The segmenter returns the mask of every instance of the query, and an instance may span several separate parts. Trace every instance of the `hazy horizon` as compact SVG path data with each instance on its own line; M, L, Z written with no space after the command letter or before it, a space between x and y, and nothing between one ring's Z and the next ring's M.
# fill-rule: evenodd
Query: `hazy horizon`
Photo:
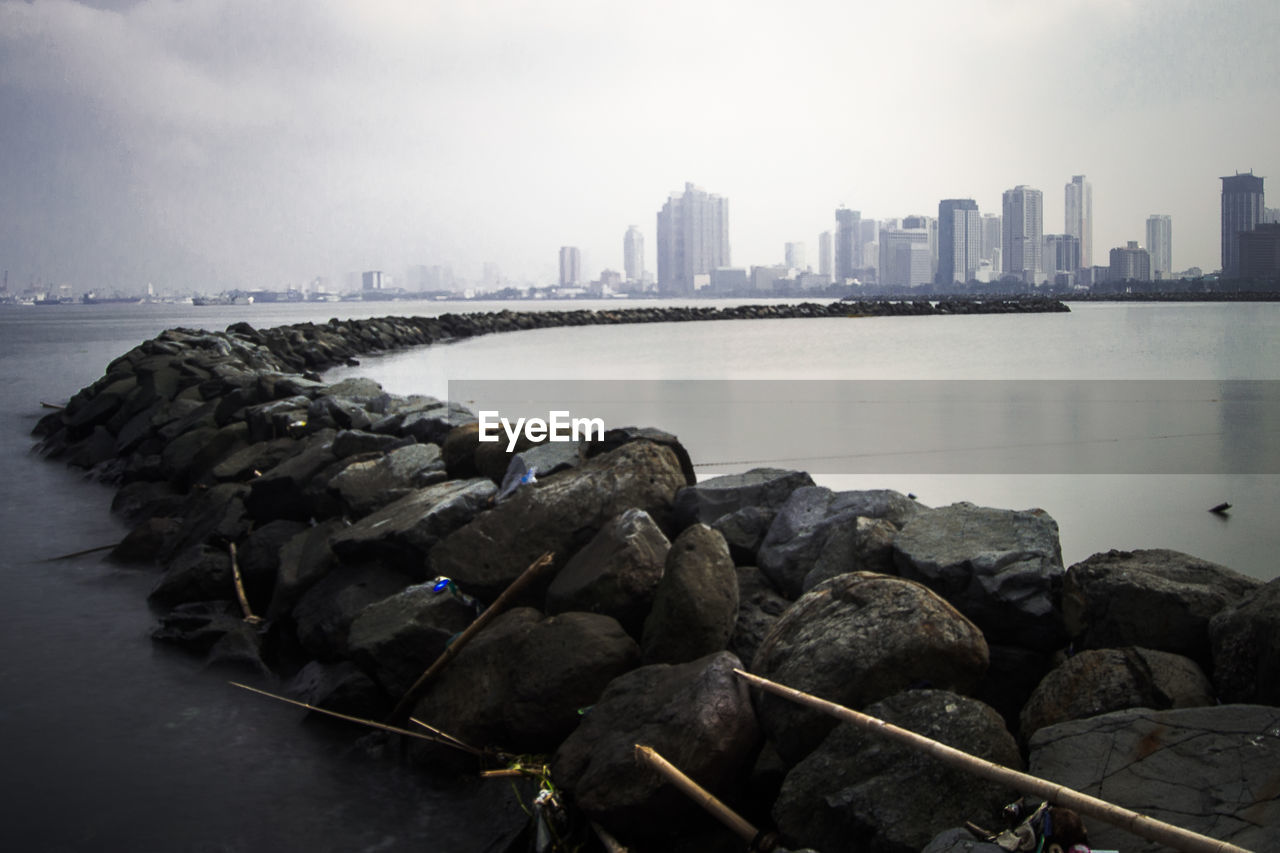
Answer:
M1130 239L1144 243L1148 215L1172 216L1174 269L1219 267L1219 176L1247 170L1280 182L1279 3L1087 0L934 2L868 7L812 0L786 4L541 2L321 2L0 0L0 107L4 197L0 260L14 291L34 280L86 289L276 287L373 268L400 277L409 265L448 265L461 278L478 279L486 261L512 281L554 282L559 246L580 246L584 277L622 268L622 237L630 224L645 234L646 270L655 270L655 217L668 195L691 182L728 199L733 265L780 263L786 241L803 242L816 269L818 233L834 228L834 208L844 204L873 219L936 214L940 198L974 198L983 212L1000 212L1001 192L1022 183L1044 192L1044 233L1063 231L1063 186L1080 173L1093 183L1094 264Z

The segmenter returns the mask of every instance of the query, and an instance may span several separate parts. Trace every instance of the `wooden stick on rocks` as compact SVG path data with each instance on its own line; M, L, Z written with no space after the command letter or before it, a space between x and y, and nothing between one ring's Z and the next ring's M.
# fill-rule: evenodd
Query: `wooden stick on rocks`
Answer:
M233 574L233 579L237 597L243 613L243 620L250 624L257 624L261 622L261 618L255 615L252 611L247 598L238 564L235 542L230 542L229 547L230 558Z
M1013 789L1032 794L1056 805L1073 809L1081 814L1097 818L1136 835L1188 853L1250 853L1244 848L1160 821L1059 784L993 763L871 716L735 668L737 675L756 687L814 709L924 752L944 763Z
M390 715L389 722L396 724L408 718L414 704L432 679L490 622L506 609L510 602L547 566L551 565L554 557L553 552L546 552L535 561L500 594L444 651L405 693Z

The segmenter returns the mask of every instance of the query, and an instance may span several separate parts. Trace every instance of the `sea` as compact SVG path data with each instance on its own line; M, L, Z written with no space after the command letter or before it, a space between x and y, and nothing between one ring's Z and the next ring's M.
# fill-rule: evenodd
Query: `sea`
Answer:
M1280 575L1280 477L1274 461L1280 422L1271 417L1280 370L1280 304L1276 303L1073 303L1071 313L731 321L558 328L486 336L374 357L325 377L369 376L394 393L458 397L477 407L501 381L528 383L553 403L560 383L590 383L574 403L585 416L607 411L608 426L655 426L681 436L702 479L765 465L808 470L829 489L895 488L932 507L960 501L1014 509L1042 508L1058 522L1066 565L1108 549L1172 548L1268 581ZM149 640L156 618L144 599L157 578L154 568L112 565L99 553L59 560L60 556L117 542L127 531L110 512L110 488L34 453L30 431L40 416L100 376L110 360L168 327L219 329L243 320L259 327L340 318L481 311L628 307L618 299L605 303L340 303L225 306L155 305L0 306L0 779L0 836L3 849L57 851L492 850L523 817L517 796L505 782L441 785L358 740L345 728L304 722L302 711L241 691L184 654ZM1018 431L1029 410L997 405L1043 387L1066 389L1066 400L1158 397L1176 387L1174 408L1146 408L1119 441L1099 440L1062 400L1032 400L1033 429ZM1076 470L1051 451L1064 445L1107 445ZM882 413L901 390L950 403ZM1260 405L1223 405L1242 390ZM823 408L842 394L854 407ZM944 424L924 431L902 419ZM975 460L956 469L946 458ZM1013 456L990 455L1016 444ZM1226 515L1207 511L1230 502Z

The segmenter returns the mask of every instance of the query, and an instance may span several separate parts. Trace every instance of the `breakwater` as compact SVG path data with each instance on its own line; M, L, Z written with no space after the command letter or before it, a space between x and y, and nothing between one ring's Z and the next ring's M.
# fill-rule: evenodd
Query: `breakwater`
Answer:
M432 398L396 398L366 380L329 384L301 372L397 344L392 320L311 334L298 330L169 331L113 362L105 377L39 426L45 448L121 484L116 506L135 524L118 557L156 562L161 571L151 599L164 614L156 634L225 665L278 674L311 702L381 719L460 630L544 552L555 554L548 570L414 701L414 715L477 747L550 756L549 771L563 799L641 849L673 849L674 841L711 833L665 784L635 767L631 747L642 739L763 825L776 824L791 842L844 850L840 839L865 838L868 849L920 849L938 829L981 817L1011 794L938 775L932 799L920 790L932 769L831 728L830 724L747 692L731 673L738 665L954 741L1005 763L1099 767L1103 762L1055 727L1098 710L1204 704L1216 700L1276 703L1266 659L1248 651L1266 636L1266 587L1180 554L1106 554L1066 571L1058 555L1056 526L1046 514L957 506L930 510L892 491L830 493L801 472L766 470L693 484L678 441L657 431L621 430L569 454L526 445L517 455L539 469L539 481L496 499L512 458L480 447L465 413ZM1239 729L1274 749L1259 711L1209 709L1220 716L1195 723L1205 731ZM475 769L475 759L428 747L415 753L428 766ZM1152 711L1097 723L1086 734L1149 723ZM1069 639L1091 654L1058 659ZM1197 601L1193 620L1174 616ZM1250 832L1247 815L1229 834ZM1198 771L1185 785L1210 785Z

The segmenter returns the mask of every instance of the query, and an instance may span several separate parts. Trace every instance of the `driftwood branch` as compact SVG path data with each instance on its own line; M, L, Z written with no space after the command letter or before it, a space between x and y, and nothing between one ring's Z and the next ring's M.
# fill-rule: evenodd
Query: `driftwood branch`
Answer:
M250 624L259 624L262 620L252 612L243 584L242 578L238 563L235 542L230 542L229 551L235 589L239 603L241 607L244 621Z
M389 717L389 722L395 724L406 720L409 716L413 705L421 695L426 687L436 676L482 629L507 608L511 601L547 566L551 565L554 555L548 551L536 560L502 592L500 596L461 633L414 683L399 701Z
M864 730L874 732L929 754L941 762L1013 789L1037 796L1049 802L1104 821L1131 833L1187 853L1250 853L1243 848L1144 815L1072 789L977 757L879 719L735 668L737 675L756 687L853 724Z

